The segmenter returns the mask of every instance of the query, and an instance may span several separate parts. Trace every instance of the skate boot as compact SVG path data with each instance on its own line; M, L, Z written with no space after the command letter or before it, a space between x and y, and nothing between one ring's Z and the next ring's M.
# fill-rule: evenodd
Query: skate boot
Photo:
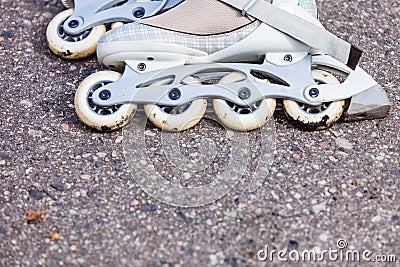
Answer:
M102 131L114 130L124 126L141 103L150 122L163 129L170 131L182 131L195 125L203 116L207 108L207 102L211 98L213 111L223 124L234 130L247 131L260 127L271 118L279 102L289 119L306 130L317 130L329 127L344 116L351 120L380 118L387 115L390 105L384 90L363 70L356 65L361 54L359 50L326 31L316 17L308 12L295 0L274 0L272 4L262 0L186 0L176 7L162 14L117 28L104 35L100 40L97 49L98 61L113 70L95 73L86 78L78 88L75 97L75 106L78 116L85 124ZM314 37L321 36L321 40Z
M51 51L55 54L66 59L77 59L86 57L94 53L99 39L106 31L107 27L113 29L127 22L130 22L162 12L176 5L183 0L90 0L61 0L62 4L68 9L55 16L50 22L47 28L46 34L47 42Z

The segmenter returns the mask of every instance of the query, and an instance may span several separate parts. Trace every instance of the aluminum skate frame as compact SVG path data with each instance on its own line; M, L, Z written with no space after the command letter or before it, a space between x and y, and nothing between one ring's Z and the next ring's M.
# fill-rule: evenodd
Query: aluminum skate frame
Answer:
M131 66L127 60L124 73L120 79L101 88L94 92L92 101L99 106L112 106L126 103L153 104L168 106L177 106L185 104L195 99L204 98L218 98L227 100L241 106L248 106L265 98L279 98L292 99L306 104L315 106L328 102L346 99L371 88L380 87L372 77L359 67L353 70L337 60L327 55L308 56L296 63L285 66L277 66L266 61L261 64L239 63L230 63L222 64L218 63L186 65L139 74L135 69L137 65ZM217 73L238 71L245 74L248 79L228 84L181 84L182 80L187 77L200 75L213 77ZM311 70L313 66L318 68L327 70L342 76L346 79L340 84L317 84L311 76ZM270 83L256 78L251 74L255 72L260 73L265 77L269 77L282 82L278 83ZM169 80L169 84L157 86L150 86L154 83L161 80Z
M144 2L137 2L134 0L123 1L125 0L79 0L74 2L74 10L72 15L64 22L63 29L66 33L73 35L77 35L86 30L102 24L120 21L123 22L132 22L144 17L147 17L155 14L159 12L173 7L183 0L160 0Z

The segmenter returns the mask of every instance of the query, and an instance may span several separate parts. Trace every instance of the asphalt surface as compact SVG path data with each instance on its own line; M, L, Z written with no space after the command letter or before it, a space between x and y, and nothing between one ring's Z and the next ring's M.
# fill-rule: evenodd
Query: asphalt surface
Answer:
M333 128L318 132L306 132L294 126L278 113L274 119L275 152L270 172L265 174L262 186L254 192L246 191L246 178L221 199L210 204L195 208L173 207L143 192L136 179L142 168L132 163L135 151L126 147L127 132L98 133L81 124L73 108L74 93L80 82L91 73L101 69L94 57L78 61L65 61L50 53L45 42L46 25L54 15L63 10L62 4L55 0L14 1L0 0L0 103L3 108L0 118L0 266L260 266L266 264L257 259L257 251L266 247L276 250L320 251L337 248L337 241L342 238L348 242L346 249L362 251L369 250L375 255L396 255L400 265L400 91L400 30L400 4L396 1L365 1L329 0L319 1L321 20L327 29L365 50L360 65L384 87L393 105L389 117L379 120L336 124ZM205 136L215 141L218 158L207 172L180 175L181 169L175 167L164 154L159 131L147 124L145 151L151 166L163 177L173 183L195 186L207 185L229 165L231 146L227 141L223 129L211 120L205 120L191 132L179 135L183 153L195 158L201 144L197 141ZM258 132L250 134L251 161L245 172L244 178L253 176L255 162L260 162ZM344 261L332 261L331 265L346 265Z

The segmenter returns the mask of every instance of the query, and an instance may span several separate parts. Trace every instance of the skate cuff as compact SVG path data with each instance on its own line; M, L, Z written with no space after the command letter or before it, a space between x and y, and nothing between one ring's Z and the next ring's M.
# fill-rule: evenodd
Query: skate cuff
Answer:
M347 65L354 70L361 56L361 50L353 46L340 38L317 25L299 17L263 0L218 0L242 11L242 14L247 14L286 34L323 53L331 56L343 63Z

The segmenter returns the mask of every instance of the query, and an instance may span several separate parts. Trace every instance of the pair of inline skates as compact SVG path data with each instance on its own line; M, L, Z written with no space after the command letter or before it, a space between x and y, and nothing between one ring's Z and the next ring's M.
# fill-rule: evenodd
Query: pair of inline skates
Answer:
M62 0L66 7L71 7L74 3L75 8L64 12L55 17L48 27L47 36L50 49L55 53L66 58L77 58L87 56L97 50L98 61L113 71L102 71L91 75L82 82L75 95L75 108L80 119L87 125L102 131L109 131L124 127L141 103L149 120L158 127L170 131L181 131L196 125L210 107L207 100L212 98L212 108L219 120L226 126L234 130L247 131L259 128L271 118L276 108L282 107L288 117L304 129L317 130L329 127L341 118L347 121L385 117L389 112L390 104L385 92L364 70L357 66L361 51L326 31L317 18L315 0L274 0L270 2L263 0L196 0L174 1L89 0L77 2ZM113 30L107 33L105 24Z

